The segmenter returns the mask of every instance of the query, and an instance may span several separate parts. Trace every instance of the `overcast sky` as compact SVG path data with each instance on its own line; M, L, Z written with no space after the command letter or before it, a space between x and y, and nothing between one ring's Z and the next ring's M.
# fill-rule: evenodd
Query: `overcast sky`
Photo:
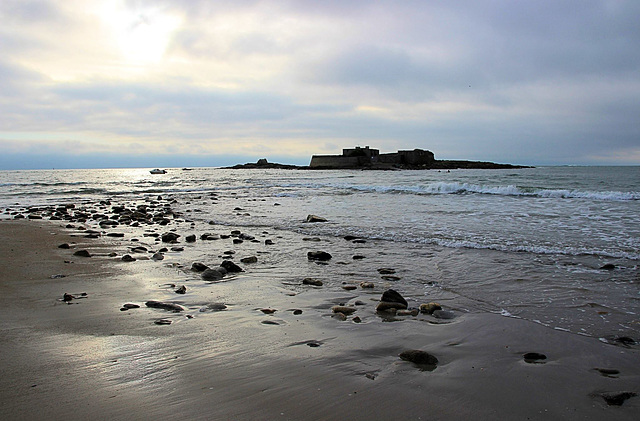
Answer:
M539 0L395 1L323 0L272 1L152 0L0 0L0 169L159 166L218 166L266 158L275 162L307 164L311 155L340 153L342 148L369 145L384 152L418 148L432 150L438 159L464 159L539 165L571 164L640 165L640 1Z

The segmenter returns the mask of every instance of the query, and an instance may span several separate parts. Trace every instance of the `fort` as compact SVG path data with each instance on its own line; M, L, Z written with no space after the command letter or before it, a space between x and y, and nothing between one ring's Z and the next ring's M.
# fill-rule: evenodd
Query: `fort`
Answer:
M380 154L379 149L373 149L368 146L362 147L357 146L352 149L343 149L342 155L313 155L309 167L312 168L329 168L333 169L356 168L368 167L373 168L388 168L404 166L432 167L435 161L434 155L432 152L419 149L409 150L404 150L393 153L388 153Z

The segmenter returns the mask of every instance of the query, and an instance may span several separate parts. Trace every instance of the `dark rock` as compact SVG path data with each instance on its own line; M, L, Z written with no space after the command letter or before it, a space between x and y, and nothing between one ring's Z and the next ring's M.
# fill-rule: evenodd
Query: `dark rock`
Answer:
M144 253L148 252L148 249L146 247L140 246L136 246L131 249L131 252L136 253Z
M236 264L230 260L226 260L222 262L220 266L230 273L234 273L243 272L244 270Z
M625 391L623 392L609 392L600 394L602 397L609 406L621 406L626 400L631 398L637 396L637 393L633 392Z
M91 254L86 250L79 250L73 253L74 256L85 257L91 257Z
M546 355L540 353L534 352L530 352L523 355L524 361L528 363L542 363L544 359L545 360L547 359Z
M158 252L158 253L153 254L152 259L156 261L164 260L164 255L162 253Z
M407 350L399 354L399 356L402 360L411 362L420 366L434 366L438 364L438 359L434 356L426 351L418 350Z
M184 248L182 247L173 247L172 246L171 251L175 252L179 252L184 251Z
M294 309L292 313L294 315L299 315L303 313L303 311L299 309Z
M186 286L183 285L179 287L174 291L178 294L185 294L186 292Z
M170 302L164 302L160 301L150 300L145 303L146 306L151 308L155 308L162 309L170 311L179 312L184 311L183 307L177 304Z
M213 312L218 311L222 311L227 309L227 306L223 303L210 303L200 308L199 311L202 312L212 311Z
M208 268L203 271L201 275L202 279L206 281L216 281L222 279L226 273L226 269L222 267L217 267L215 268Z
M423 313L428 314L432 314L437 310L442 310L442 308L440 304L435 302L431 302L429 303L420 305L420 311Z
M595 368L595 370L599 372L601 374L606 377L615 377L620 374L620 371L616 369L602 368Z
M342 289L349 291L357 289L358 288L354 285L344 285L343 284Z
M194 235L189 235L185 237L185 241L188 243L191 243L196 242L196 236Z
M264 320L260 323L267 325L278 325L281 324L277 322L272 320Z
M264 308L260 309L260 311L265 314L273 314L278 311L276 309L268 308Z
M161 235L162 242L170 243L177 242L177 241L180 236L181 235L175 234L177 233L168 232Z
M351 258L354 260L361 260L366 258L365 256L359 255L355 255Z
M312 278L306 278L302 280L302 283L305 285L319 286L323 286L323 282L319 280Z
M140 308L140 305L132 303L125 303L122 307L127 309L131 309Z
M342 237L347 241L352 241L358 238L358 237L350 235L349 235Z
M70 249L70 245L67 243L63 243L58 246L58 248L63 249Z
M617 267L613 264L609 263L600 267L601 270L613 270Z
M390 303L399 303L404 305L404 309L408 307L408 303L401 294L396 291L392 289L388 289L383 293L380 301Z
M308 260L325 261L329 261L332 257L332 255L326 252L322 251L315 251L311 252L307 253Z
M264 242L265 245L274 245L274 242L272 240L268 239L267 238Z
M233 244L242 244L244 241L242 239L234 238L233 240Z
M359 283L360 287L364 289L371 289L375 287L374 283L370 282L363 282L365 281Z
M123 256L121 260L125 262L132 262L137 260L128 254L127 254Z
M64 293L63 296L63 301L68 302L74 299L75 297L73 295L66 293Z
M327 222L327 219L320 217L319 216L310 214L311 215L308 215L305 222L309 223L326 222Z
M391 268L380 268L376 270L379 272L379 273L384 275L389 274L395 274L395 269Z
M257 263L258 260L256 256L250 256L252 257L248 257L240 259L241 262L246 264Z
M159 319L154 321L154 324L159 325L168 325L172 324L172 321L168 319Z
M108 237L121 238L125 236L125 234L123 233L118 233L112 232L107 234Z
M198 262L194 262L191 267L191 270L197 272L202 272L209 268L208 266L202 263Z

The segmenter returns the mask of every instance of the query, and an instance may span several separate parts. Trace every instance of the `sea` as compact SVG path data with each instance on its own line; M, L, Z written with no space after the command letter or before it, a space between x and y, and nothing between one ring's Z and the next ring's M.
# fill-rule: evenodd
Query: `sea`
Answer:
M12 218L12 212L28 207L69 203L134 202L159 196L176 198L171 207L184 215L196 230L237 229L249 232L272 233L284 251L280 256L284 276L305 276L295 263L286 263L287 256L315 246L334 253L341 264L333 264L324 269L328 278L378 281L411 297L416 302L438 301L459 316L480 311L519 318L573 334L592 336L608 342L640 340L640 166L600 167L560 166L495 170L407 170L397 171L228 169L216 168L168 169L166 174L152 175L148 169L119 169L0 171L0 218ZM306 216L312 214L327 219L325 223L305 223ZM294 246L295 238L316 239L320 242ZM391 268L395 275L383 277L374 269ZM353 256L364 257L369 266L354 261Z

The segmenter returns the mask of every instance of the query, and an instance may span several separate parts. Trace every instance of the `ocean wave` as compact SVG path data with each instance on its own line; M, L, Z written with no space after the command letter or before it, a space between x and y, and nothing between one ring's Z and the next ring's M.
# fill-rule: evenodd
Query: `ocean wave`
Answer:
M380 193L401 194L431 195L444 194L478 194L508 196L519 196L549 198L576 199L584 199L614 201L621 201L640 200L640 192L602 191L585 191L562 189L528 189L519 187L514 185L498 186L492 186L453 182L437 182L422 186L356 186L344 187L359 191L368 191Z

